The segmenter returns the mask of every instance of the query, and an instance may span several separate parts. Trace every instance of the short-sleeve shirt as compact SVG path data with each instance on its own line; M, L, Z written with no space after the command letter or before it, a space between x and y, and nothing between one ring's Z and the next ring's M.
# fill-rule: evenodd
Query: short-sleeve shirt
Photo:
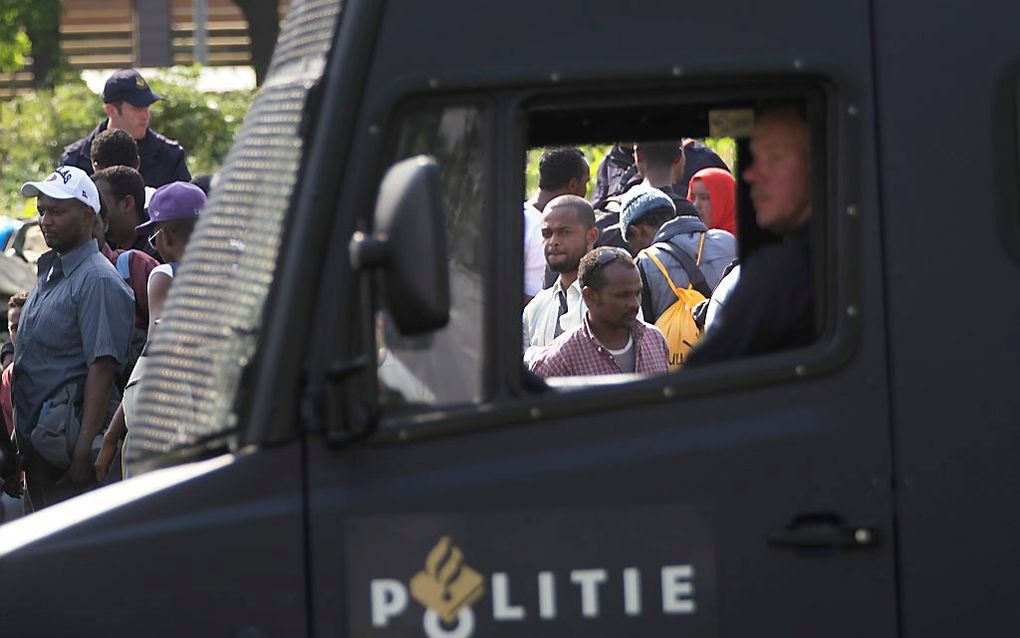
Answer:
M127 358L134 319L134 299L131 290L120 277L115 268L99 251L94 239L63 255L50 251L39 258L39 277L22 312L14 366L16 379L11 389L17 431L27 435L35 427L43 403L65 384L86 379L90 365L101 357L110 357L122 366Z

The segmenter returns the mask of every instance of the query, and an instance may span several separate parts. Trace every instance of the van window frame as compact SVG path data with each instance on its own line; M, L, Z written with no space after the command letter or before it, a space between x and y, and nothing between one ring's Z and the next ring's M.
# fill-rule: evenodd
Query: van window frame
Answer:
M758 386L790 382L836 370L850 360L859 337L857 273L860 269L854 208L849 202L859 180L859 154L853 154L855 129L836 83L827 78L796 76L756 78L710 78L662 89L662 83L646 82L630 86L585 85L540 88L453 92L440 96L406 95L385 119L390 126L397 124L403 107L422 99L449 104L466 103L483 95L494 101L494 156L517 158L510 162L492 161L491 200L495 202L488 238L524 236L520 208L525 196L524 172L528 142L528 103L565 100L582 93L618 95L622 87L636 95L651 94L670 95L685 102L708 105L738 100L750 101L774 98L804 99L810 121L812 176L812 199L814 209L813 252L820 336L808 347L751 357L629 383L577 390L534 393L524 388L520 356L520 296L496 294L496 288L518 289L524 272L518 242L493 242L487 273L484 315L491 326L483 341L490 368L484 372L488 400L477 404L424 406L394 414L380 409L372 439L402 441L478 431L486 428L535 422L551 417L596 413L627 403L647 403L738 391ZM384 161L393 148L388 135L379 160Z

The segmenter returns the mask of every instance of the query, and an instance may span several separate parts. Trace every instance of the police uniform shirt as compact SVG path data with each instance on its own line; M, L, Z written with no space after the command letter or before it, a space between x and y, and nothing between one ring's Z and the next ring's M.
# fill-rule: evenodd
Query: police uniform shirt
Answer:
M191 175L186 164L186 152L177 142L155 132L151 129L147 129L145 137L137 141L141 168L140 172L146 185L155 188L176 181L191 181ZM88 136L66 147L61 157L61 164L80 168L90 175L94 173L90 154L93 139L102 131L108 128L110 120L106 120L92 131Z

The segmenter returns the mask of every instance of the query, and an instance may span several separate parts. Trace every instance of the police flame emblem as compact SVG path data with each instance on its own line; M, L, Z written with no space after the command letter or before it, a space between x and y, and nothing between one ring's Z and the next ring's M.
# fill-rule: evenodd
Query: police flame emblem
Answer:
M450 536L444 536L428 554L425 563L425 569L413 577L410 583L411 595L422 605L435 611L444 622L451 623L455 621L460 611L476 602L484 594L484 579L478 572L463 563L463 555L460 549L453 545Z

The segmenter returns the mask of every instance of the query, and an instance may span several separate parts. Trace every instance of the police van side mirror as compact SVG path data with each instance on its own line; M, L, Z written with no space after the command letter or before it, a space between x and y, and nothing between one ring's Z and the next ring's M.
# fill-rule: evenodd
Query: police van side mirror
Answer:
M359 231L351 238L350 253L353 269L364 273L379 272L374 284L380 287L384 306L389 312L398 330L405 335L418 335L436 330L448 324L450 310L450 297L445 230L445 216L442 205L439 168L435 160L427 156L417 156L398 162L389 168L381 184L373 219L373 231L370 236Z

